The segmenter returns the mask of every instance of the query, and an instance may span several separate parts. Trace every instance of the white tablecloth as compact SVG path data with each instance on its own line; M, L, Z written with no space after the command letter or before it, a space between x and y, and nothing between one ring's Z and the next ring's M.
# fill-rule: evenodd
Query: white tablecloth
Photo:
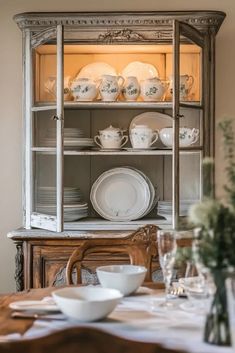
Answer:
M54 331L73 326L84 327L95 327L125 338L133 340L157 343L161 343L166 347L186 350L191 353L235 353L235 348L227 348L210 345L203 342L203 330L205 319L205 315L199 312L194 312L182 310L182 304L187 301L175 299L175 304L173 309L163 309L158 305L163 299L163 294L157 295L152 291L146 288L141 288L139 292L135 295L124 298L122 301L110 315L107 319L99 322L83 324L73 321L66 320L64 321L50 321L36 320L31 328L25 333L24 338L39 337Z

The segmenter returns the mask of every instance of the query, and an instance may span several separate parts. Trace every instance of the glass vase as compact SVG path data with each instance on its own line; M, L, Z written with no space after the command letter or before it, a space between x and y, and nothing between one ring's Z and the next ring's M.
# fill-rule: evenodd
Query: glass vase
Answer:
M212 299L210 310L206 318L204 333L204 341L210 344L221 346L231 346L231 338L229 317L228 308L227 296L226 289L226 281L227 275L222 271L217 270L212 272L212 274L215 286L215 292Z

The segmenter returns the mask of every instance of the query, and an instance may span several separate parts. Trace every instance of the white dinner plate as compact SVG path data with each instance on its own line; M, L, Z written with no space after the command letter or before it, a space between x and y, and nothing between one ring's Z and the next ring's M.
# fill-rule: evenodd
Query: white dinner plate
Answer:
M24 300L22 301L16 301L9 304L9 307L14 310L21 311L41 311L56 312L60 311L57 305L52 303L47 303L40 300Z
M117 74L115 69L110 65L104 62L93 62L95 63L91 63L83 67L76 76L76 80L78 78L88 78L94 80L92 81L100 79L102 75L112 75L116 76Z
M157 68L153 65L149 63L148 63L136 61L130 63L122 70L121 75L125 78L131 76L135 76L138 80L139 82L150 78L158 77L159 75Z
M93 207L96 211L99 214L104 218L113 221L131 221L140 218L144 215L150 204L151 196L149 186L145 178L139 173L132 169L123 167L125 168L115 168L105 172L98 177L91 189L91 194L90 196Z
M151 181L148 177L147 175L146 175L141 171L133 167L129 167L132 169L136 171L144 177L147 182L149 186L150 194L151 195L149 205L145 212L142 216L143 217L145 216L152 211L155 206L156 206L158 198L156 194L156 190Z
M131 122L129 128L129 134L131 134L131 129L132 129L137 125L146 125L150 128L155 131L159 131L163 128L172 126L172 119L169 115L157 112L145 112L134 117ZM156 147L160 148L165 147L161 141L159 137L155 144Z

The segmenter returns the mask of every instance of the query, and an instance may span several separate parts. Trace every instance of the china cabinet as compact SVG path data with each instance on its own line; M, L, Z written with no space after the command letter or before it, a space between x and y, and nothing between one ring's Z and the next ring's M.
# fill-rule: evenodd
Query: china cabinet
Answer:
M22 288L23 273L25 286L42 286L53 282L53 277L62 271L61 263L66 261L75 247L79 246L82 238L103 236L116 237L127 235L142 226L150 224L163 228L168 227L179 228L181 215L185 214L185 205L201 198L201 164L203 156L214 156L214 140L215 38L225 16L224 12L214 11L170 12L38 13L17 14L14 18L23 35L24 85L24 135L23 228L8 235L17 243L17 273L18 287ZM131 219L121 222L104 219L93 209L90 194L92 186L102 173L114 168L127 166L136 169L154 186L153 207L149 207L140 219ZM93 148L93 138L111 125L128 136L137 125L148 125L158 132L158 141L148 148L131 148L130 140L122 149ZM50 282L35 281L41 270L44 277L50 272ZM111 95L104 86L108 84L114 87ZM156 202L159 198L162 203L158 213ZM51 259L50 266L45 259L45 252ZM79 201L78 208L72 206L74 200ZM116 183L114 192L123 187ZM122 94L120 84L125 81ZM133 97L129 85L133 85ZM83 140L83 148L77 143ZM166 214L160 212L161 207Z

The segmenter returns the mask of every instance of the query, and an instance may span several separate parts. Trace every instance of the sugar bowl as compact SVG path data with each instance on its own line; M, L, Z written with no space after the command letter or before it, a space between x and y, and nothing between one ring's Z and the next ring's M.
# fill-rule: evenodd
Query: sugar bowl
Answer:
M157 141L158 137L158 133L157 131L153 131L151 128L146 125L133 125L135 126L131 129L130 136L131 143L133 148L140 149L147 149L149 148Z
M113 127L111 124L110 126L103 130L99 130L99 135L96 135L94 138L95 143L100 147L103 149L119 149L126 144L128 140L128 136L124 135L123 134L124 131L119 128Z

